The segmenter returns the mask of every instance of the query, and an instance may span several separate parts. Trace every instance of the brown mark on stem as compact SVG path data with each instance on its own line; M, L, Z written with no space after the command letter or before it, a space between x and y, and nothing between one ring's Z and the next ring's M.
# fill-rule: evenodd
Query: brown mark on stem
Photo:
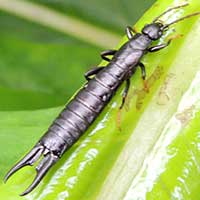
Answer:
M171 73L169 74L168 74L164 82L159 91L157 102L158 105L166 105L170 100L170 96L168 95L168 91L167 93L171 81L175 76L175 74Z
M193 105L188 108L182 111L182 112L175 115L176 119L178 119L184 127L185 126L190 122L190 121L193 117L193 112L195 108L195 106Z
M125 106L126 110L129 110L129 105L131 100L134 96L138 96L136 98L136 109L139 110L141 109L144 102L144 100L146 96L149 92L147 92L147 89L143 87L139 89L134 89L134 91L128 96ZM159 66L158 66L151 75L146 81L146 82L148 89L149 90L161 76L163 73L163 67Z

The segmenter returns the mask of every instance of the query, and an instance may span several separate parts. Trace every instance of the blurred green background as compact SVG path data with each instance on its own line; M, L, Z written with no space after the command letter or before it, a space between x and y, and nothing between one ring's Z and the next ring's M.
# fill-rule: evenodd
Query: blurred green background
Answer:
M0 2L0 25L1 29L0 34L0 92L1 96L0 101L0 110L4 111L13 110L30 110L54 107L65 104L72 95L84 82L84 72L93 66L98 64L101 60L99 54L103 50L108 46L109 41L105 43L105 48L99 46L83 40L70 34L61 33L55 29L48 26L43 26L35 22L29 21L27 16L21 17L12 10L8 14L2 6L4 4L12 3L12 0L8 1L4 0ZM145 1L127 0L112 0L108 1L104 0L87 0L83 1L79 0L34 0L32 1L26 1L32 3L29 9L34 5L42 9L45 7L56 13L60 13L66 16L70 16L85 23L90 23L93 27L101 28L104 32L108 31L120 37L124 34L125 25L133 25L136 21L154 1L152 0ZM24 1L19 0L14 2L22 2L22 6ZM51 22L53 16L49 16ZM79 35L83 34L80 31Z

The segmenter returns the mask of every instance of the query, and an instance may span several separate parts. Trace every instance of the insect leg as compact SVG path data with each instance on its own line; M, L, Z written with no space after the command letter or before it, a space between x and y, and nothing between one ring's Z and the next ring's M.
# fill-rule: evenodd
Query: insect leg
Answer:
M165 48L166 47L171 43L171 40L172 39L168 40L168 42L164 44L160 44L155 46L153 46L149 48L148 49L149 52L155 52Z
M123 107L127 97L130 86L130 78L132 74L133 73L128 73L127 76L126 81L126 85L122 95L122 102L119 108L121 110ZM142 78L144 81L144 86L147 91L148 91L148 89L146 81L146 74L145 65L142 63L137 64L140 66L142 73Z
M129 77L126 81L126 85L122 95L122 102L119 108L121 110L123 108L125 101L127 97L130 86L130 81Z
M183 36L184 35L178 34L176 35L175 35L169 38L167 42L167 43L154 46L153 46L149 48L148 49L149 52L155 52L160 50L166 47L170 44L172 40L177 39Z
M95 67L86 72L84 75L87 81L91 80L91 76L94 75L95 75L105 67L103 66L97 66L99 67Z
M132 35L137 33L136 30L135 31L132 27L128 26L127 25L126 32L128 39L130 39L134 36Z
M146 72L145 65L144 64L140 62L139 65L141 69L143 82L145 90L148 92L149 91L146 80Z
M107 50L102 52L101 51L101 55L102 59L103 59L110 62L112 60L106 56L113 55L118 51L116 50Z
M127 79L126 77L126 85L123 91L122 96L122 100L121 104L117 113L117 119L116 123L117 121L117 126L120 131L121 129L120 125L121 121L120 123L121 119L121 111L125 103L128 93L130 86L130 73Z
M141 69L142 75L142 79L145 80L146 78L146 72L145 65L144 64L140 62L139 65Z

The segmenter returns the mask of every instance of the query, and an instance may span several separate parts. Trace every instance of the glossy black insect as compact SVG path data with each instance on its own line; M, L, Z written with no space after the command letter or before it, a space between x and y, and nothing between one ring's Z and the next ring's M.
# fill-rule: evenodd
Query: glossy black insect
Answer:
M36 168L37 174L34 180L27 190L20 195L25 195L31 192L38 184L52 166L57 162L67 149L69 149L89 127L109 101L116 91L119 86L126 80L126 86L123 93L122 103L120 109L123 107L128 91L130 84L130 78L139 66L141 68L143 81L145 80L146 74L144 64L141 63L141 58L148 52L154 52L162 49L169 45L171 41L171 38L166 44L162 44L155 46L151 46L152 42L159 39L169 27L169 26L187 18L200 14L200 12L198 12L188 15L165 25L158 21L161 16L172 10L186 6L189 4L184 4L167 10L159 16L155 18L151 24L148 24L143 28L141 33L136 33L131 27L127 27L126 32L129 40L118 50L109 50L102 53L101 55L103 59L109 62L106 67L97 67L87 72L85 76L88 82L76 95L69 103L51 125L45 134L27 155L21 160L9 171L5 177L5 182L14 173L21 168L28 165L33 165L43 154L44 158L40 162ZM107 58L112 55L112 59ZM92 78L93 74L96 76Z

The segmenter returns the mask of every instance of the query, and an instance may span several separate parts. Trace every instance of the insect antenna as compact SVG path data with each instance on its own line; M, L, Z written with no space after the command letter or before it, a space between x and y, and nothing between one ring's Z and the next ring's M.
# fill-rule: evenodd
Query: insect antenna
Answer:
M159 16L154 19L152 23L154 23L161 17L167 13L173 10L181 8L189 5L189 3L187 3L174 7L170 8L159 15Z
M182 21L188 18L195 16L200 15L200 12L196 12L191 14L190 14L176 20L175 20L172 22L168 24L164 25L163 29L167 28L173 24L177 23L178 22Z

